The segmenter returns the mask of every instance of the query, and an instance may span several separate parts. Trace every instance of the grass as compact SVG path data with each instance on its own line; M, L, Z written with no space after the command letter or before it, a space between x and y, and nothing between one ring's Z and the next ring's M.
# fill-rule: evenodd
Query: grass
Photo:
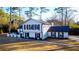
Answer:
M72 44L79 45L79 42L71 42L68 44Z

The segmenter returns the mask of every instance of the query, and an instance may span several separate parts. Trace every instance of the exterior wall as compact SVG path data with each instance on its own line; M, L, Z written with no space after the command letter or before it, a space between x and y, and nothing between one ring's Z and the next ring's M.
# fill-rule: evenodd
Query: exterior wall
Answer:
M64 38L68 38L69 36L68 37L68 32L64 32Z
M41 23L33 20L29 20L31 21L27 21L27 22L23 24L23 31L26 32L41 32ZM39 23L40 27L40 30L29 30L25 29L24 31L24 25L32 25L33 24L37 24L38 25Z
M56 32L56 36L58 39L58 32Z
M63 32L63 38L68 38L68 32ZM48 32L48 37L52 37L51 32ZM56 32L56 38L59 38L59 34L60 33Z
M41 25L43 24L34 20L29 20L31 21L28 21L22 25L23 27L22 26L23 30L23 33L25 38L25 33L29 33L29 37L35 38L35 33L40 33L40 38L42 38L42 28ZM40 30L30 30L24 29L24 25L34 25L34 24L38 25L39 24L40 26Z
M30 32L29 35L31 38L35 38L35 31L34 33Z
M42 26L43 36L43 40L44 39L48 37L48 32L47 32L51 25L45 24L43 25Z
M23 33L24 35L25 38L25 33L29 33L29 37L31 38L35 38L35 33L40 33L40 38L42 38L42 34L39 32L27 32Z
M48 37L51 37L51 32L48 32Z

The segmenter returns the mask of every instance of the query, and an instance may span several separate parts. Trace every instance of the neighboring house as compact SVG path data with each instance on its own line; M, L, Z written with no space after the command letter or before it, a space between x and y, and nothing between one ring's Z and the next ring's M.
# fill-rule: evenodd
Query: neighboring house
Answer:
M48 37L55 38L63 38L61 39L65 38L68 38L69 37L68 33L69 31L69 27L67 26L51 26L48 31Z
M25 39L31 38L40 39L44 39L49 37L54 38L68 38L68 34L69 28L68 26L54 26L54 24L52 24L52 25L47 22L46 22L39 20L32 19L28 19L28 20L21 24L19 28L18 29L18 34L19 34L21 38L27 38Z
M47 38L47 32L51 25L50 24L43 21L35 20L33 19L29 19L23 23L18 30L18 33L22 36L20 37L27 38L32 38L43 39Z

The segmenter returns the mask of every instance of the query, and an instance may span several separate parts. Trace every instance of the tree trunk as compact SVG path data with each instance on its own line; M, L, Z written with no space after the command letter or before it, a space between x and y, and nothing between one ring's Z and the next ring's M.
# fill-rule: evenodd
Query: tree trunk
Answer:
M63 6L62 8L62 14L61 12L62 18L62 26L64 26L63 15Z
M66 11L65 20L65 27L67 24L67 9L66 7Z
M10 6L10 17L9 28L9 33L11 33L11 11L12 13L11 8Z
M40 20L42 20L42 11L40 11Z
M19 7L19 18L21 15L21 9ZM21 19L22 18L18 19L21 20Z

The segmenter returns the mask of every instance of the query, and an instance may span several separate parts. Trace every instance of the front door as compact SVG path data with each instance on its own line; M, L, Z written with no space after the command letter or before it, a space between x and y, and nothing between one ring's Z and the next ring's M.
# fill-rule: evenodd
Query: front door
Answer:
M25 38L29 38L29 33L25 33Z
M35 33L35 37L36 39L40 39L40 33Z

